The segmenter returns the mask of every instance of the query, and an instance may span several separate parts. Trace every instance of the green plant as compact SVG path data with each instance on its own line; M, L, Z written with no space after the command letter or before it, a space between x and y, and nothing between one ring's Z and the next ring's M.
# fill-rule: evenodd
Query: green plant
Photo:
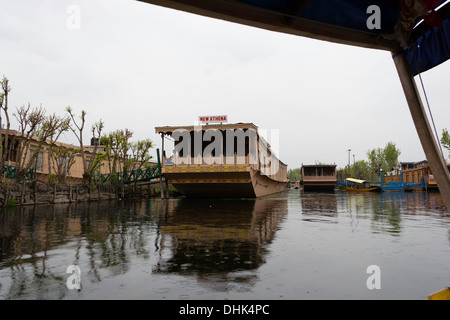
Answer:
M48 178L48 183L53 185L54 184L56 183L56 174L53 174L53 173L49 175Z
M11 199L11 198L7 200L5 206L5 207L12 208L10 207L14 207L18 204L17 203L15 199Z

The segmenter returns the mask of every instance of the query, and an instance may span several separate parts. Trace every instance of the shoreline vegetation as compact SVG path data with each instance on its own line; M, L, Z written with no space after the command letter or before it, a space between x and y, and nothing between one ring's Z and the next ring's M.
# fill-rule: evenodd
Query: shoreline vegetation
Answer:
M154 166L150 152L153 147L152 139L132 140L133 132L126 128L103 133L104 123L101 119L92 124L90 144L86 144L83 137L87 134L87 112L82 110L80 116L76 115L71 107L67 106L63 115L49 114L43 106L33 107L29 104L18 107L12 112L8 102L11 89L7 76L0 77L0 207L20 205L76 202L109 199L120 199L136 196L153 196L161 193L148 176L137 182L117 182L112 179L99 184L94 177L103 176L114 177L121 173L145 170ZM63 142L59 139L67 132L72 132L79 145Z

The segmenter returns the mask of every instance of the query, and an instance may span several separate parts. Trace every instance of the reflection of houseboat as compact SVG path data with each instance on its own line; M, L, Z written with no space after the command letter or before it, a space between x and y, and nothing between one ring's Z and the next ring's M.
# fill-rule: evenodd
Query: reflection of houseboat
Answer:
M170 136L174 142L174 151L171 166L163 165L162 173L175 188L184 195L191 197L238 197L253 198L284 191L286 187L287 177L287 166L283 163L272 153L269 143L259 135L257 126L250 123L240 123L236 124L208 124L200 126L168 126L155 128L156 133L161 134L162 138L163 159L162 163L165 164L164 140L165 136Z
M378 186L372 186L368 181L364 180L357 179L351 178L347 178L345 181L344 189L347 191L358 192L363 192L380 191L380 187Z
M268 245L272 242L281 223L285 219L287 212L287 200L282 198L270 199L191 199L186 198L177 200L175 209L161 210L159 216L160 222L159 227L160 235L158 243L160 255L151 273L167 275L183 275L196 276L198 286L219 291L230 291L230 286L238 285L240 289L250 289L255 285L254 271L259 269L265 263L268 252Z
M301 169L302 179L301 183L303 186L304 191L333 191L336 185L337 180L336 175L336 165L302 165Z
M304 193L301 198L302 214L303 218L302 219L306 221L318 221L315 219L321 219L320 216L324 217L326 216L330 217L337 216L338 211L336 193L332 192L328 192L317 195L313 193Z

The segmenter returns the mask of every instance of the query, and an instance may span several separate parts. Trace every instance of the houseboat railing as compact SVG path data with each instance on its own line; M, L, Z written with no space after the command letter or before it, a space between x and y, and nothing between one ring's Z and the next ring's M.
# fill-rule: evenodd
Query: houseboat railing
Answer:
M210 155L206 156L188 157L180 157L175 154L171 160L172 162L172 166L177 167L177 166L184 167L212 166L222 166L233 165L253 165L257 166L257 159L252 159L249 155L243 156L239 156L235 153L234 156L214 156Z
M106 183L110 182L115 183L129 183L143 181L149 181L152 179L159 178L159 165L149 166L149 167L132 170L114 173L102 174L93 177L94 183Z
M256 171L260 171L261 173L270 177L276 180L287 180L287 173L286 166L280 162L277 158L271 159L262 156L260 159L248 155L244 156L238 156L235 152L234 156L223 156L215 157L211 156L203 157L200 156L196 157L178 157L175 155L170 158L166 158L164 162L169 160L171 164L168 166L167 164L163 167L172 167L176 168L179 167L188 168L209 167L230 166L245 167L250 168ZM276 160L276 163L271 162ZM282 168L282 170L278 169Z

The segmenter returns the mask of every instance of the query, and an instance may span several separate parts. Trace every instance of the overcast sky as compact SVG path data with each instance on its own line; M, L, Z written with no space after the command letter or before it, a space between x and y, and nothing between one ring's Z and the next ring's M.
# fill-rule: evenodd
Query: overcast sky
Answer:
M105 133L118 129L130 128L134 133L133 140L150 138L159 149L162 140L154 132L154 126L194 125L200 115L228 115L229 123L250 122L265 130L279 132L279 141L270 141L278 151L280 159L292 168L317 162L336 163L340 168L347 164L350 149L351 161L365 159L368 149L383 147L391 140L401 149L400 161L420 161L425 159L390 53L336 44L263 30L168 9L131 0L16 0L0 0L0 76L5 75L10 81L10 110L23 105L42 106L50 113L63 115L68 104L78 115L83 108L87 113L86 143L90 142L89 127L101 118L105 124ZM422 75L438 132L450 127L450 111L448 99L450 61ZM73 134L68 133L62 138L63 142L77 143ZM17 123L13 120L12 128L17 130Z

